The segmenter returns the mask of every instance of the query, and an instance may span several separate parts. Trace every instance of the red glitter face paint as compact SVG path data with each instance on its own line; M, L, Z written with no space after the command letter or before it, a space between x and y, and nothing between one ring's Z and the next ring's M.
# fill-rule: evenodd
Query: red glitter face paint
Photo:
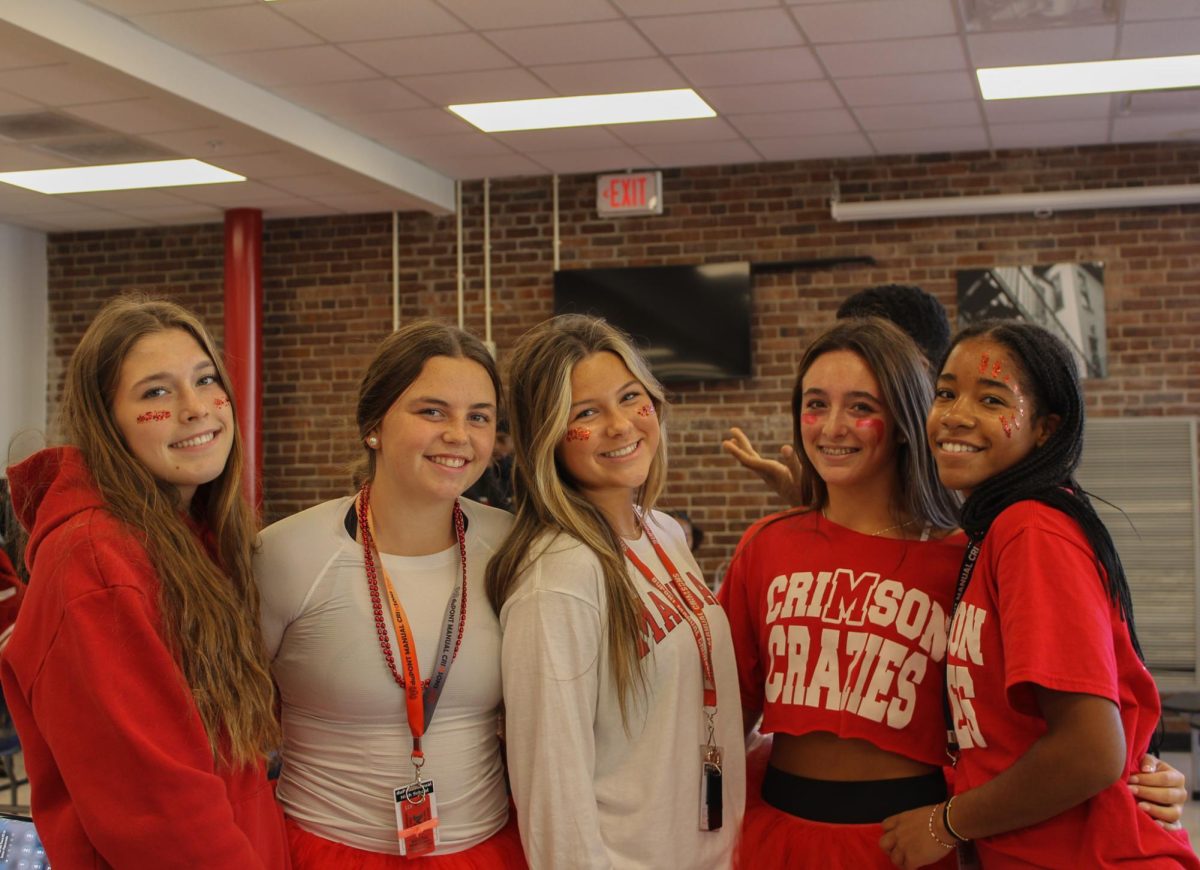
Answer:
M649 404L638 409L638 415L642 417L649 417L655 415L655 409L653 405Z
M584 428L572 428L567 431L565 440L569 442L572 441L586 441L590 439L591 431Z
M819 421L818 415L813 413L803 413L801 416L801 422L805 425L816 425Z
M229 405L231 401L226 397L219 397L214 400L214 407L219 410Z
M867 430L873 432L877 438L882 438L885 426L883 420L876 418L859 419L855 423L855 428L859 430Z
M980 374L984 374L986 373L989 360L988 354L984 353L981 356L979 371Z
M992 372L992 377L995 378L1000 376L1002 369L1002 362L997 362L993 365Z
M1012 436L1012 427L1009 418L1001 415L999 419L1006 437L1011 438Z
M136 417L136 422L140 424L150 422L157 422L169 420L171 416L170 412L165 410L157 410L141 414Z

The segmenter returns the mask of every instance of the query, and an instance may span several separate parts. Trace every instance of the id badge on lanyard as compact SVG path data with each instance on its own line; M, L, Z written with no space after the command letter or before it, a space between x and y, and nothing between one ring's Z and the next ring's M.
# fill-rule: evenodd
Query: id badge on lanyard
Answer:
M462 571L460 581L452 591L447 605L437 664L431 678L422 683L414 636L403 608L380 557L378 571L375 566L374 525L369 503L369 486L363 486L357 506L364 550L364 560L380 646L395 681L404 691L409 725L413 741L411 760L415 773L412 783L393 789L400 856L415 857L432 853L440 844L439 820L433 780L421 777L425 759L421 740L431 721L451 666L459 651L466 620L467 578L465 524L460 504L455 502L453 515ZM378 576L382 576L404 673L397 671L385 625L378 586Z
M700 747L699 831L719 831L723 824L723 748L715 744L715 720L717 704L713 659L711 630L703 611L703 603L687 583L656 539L647 524L643 524L643 530L671 579L672 592L628 546L624 546L625 555L651 585L668 600L683 600L679 612L693 633L699 653L703 678L703 711L706 718L707 740Z

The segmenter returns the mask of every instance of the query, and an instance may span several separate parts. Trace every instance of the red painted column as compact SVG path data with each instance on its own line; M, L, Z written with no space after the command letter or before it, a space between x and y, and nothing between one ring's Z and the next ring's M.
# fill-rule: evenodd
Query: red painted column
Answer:
M232 383L228 385L235 398L237 410L237 424L241 434L245 456L244 484L246 496L256 510L261 511L262 499L262 302L263 296L261 270L262 248L262 212L255 209L234 209L225 213L225 264L224 345L225 361Z

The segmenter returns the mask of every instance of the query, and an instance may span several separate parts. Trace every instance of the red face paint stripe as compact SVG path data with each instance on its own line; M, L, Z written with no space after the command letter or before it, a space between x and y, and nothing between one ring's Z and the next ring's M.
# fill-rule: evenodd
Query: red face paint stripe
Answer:
M1009 418L1000 415L999 419L1006 437L1012 438L1012 429Z
M655 415L655 410L653 405L645 405L638 409L638 415L644 417L649 417Z
M1000 376L1002 369L1002 362L997 362L993 365L992 372L992 377L995 378Z
M811 413L805 413L801 415L801 422L806 425L814 425L818 423L819 419L818 415Z
M583 428L572 428L567 431L566 436L566 441L574 441L576 440L583 441L590 440L591 431Z
M221 409L230 404L230 400L225 397L219 397L214 400L214 405L217 409Z
M986 373L989 360L989 354L983 353L980 360L979 373L984 374Z
M136 421L140 423L164 421L170 419L171 415L169 411L163 410L157 410L144 413L137 416Z
M855 428L862 430L870 430L878 435L882 435L884 428L884 421L876 418L859 419L855 423Z

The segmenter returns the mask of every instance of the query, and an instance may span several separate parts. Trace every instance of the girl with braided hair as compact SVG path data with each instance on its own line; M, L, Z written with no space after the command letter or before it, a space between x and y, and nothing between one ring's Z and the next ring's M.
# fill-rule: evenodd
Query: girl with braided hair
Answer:
M1083 442L1084 403L1073 359L1064 343L1037 325L1008 321L980 323L959 334L942 366L926 430L942 483L965 496L960 522L969 539L957 586L947 652L948 725L952 725L960 752L951 800L903 812L884 821L883 847L899 867L919 867L941 859L952 849L975 850L986 868L1083 866L1200 867L1182 832L1165 830L1137 808L1135 796L1122 782L1146 748L1159 719L1160 705L1154 681L1142 662L1125 574L1109 533L1075 479Z

